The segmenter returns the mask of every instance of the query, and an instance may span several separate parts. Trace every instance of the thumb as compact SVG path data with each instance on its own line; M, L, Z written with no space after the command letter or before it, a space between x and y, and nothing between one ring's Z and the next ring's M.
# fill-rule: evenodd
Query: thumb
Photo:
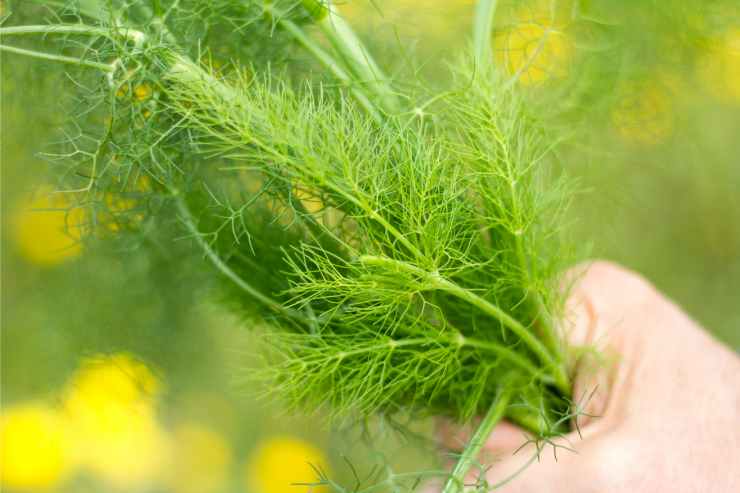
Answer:
M624 383L624 378L630 367L643 356L641 347L650 334L646 333L644 321L640 317L644 310L637 309L654 297L655 289L639 275L610 262L596 261L576 267L566 274L565 280L573 285L566 304L565 318L562 325L571 363L570 373L574 375L572 400L577 407L576 428L580 430L587 426L597 417L604 417Z
M624 361L610 356L619 352L631 359L629 348L635 348L632 342L645 336L635 329L641 324L626 323L625 316L654 289L639 276L611 263L598 261L576 267L564 275L564 282L572 287L566 306L565 319L561 326L562 334L571 354L568 359L572 362L571 373L575 375L572 398L576 407L575 431L551 441L528 441L524 431L505 421L495 428L483 451L486 460L491 466L484 478L490 488L495 486L506 492L529 491L587 491L588 485L585 481L582 488L575 487L581 479L571 476L576 472L585 470L583 457L594 455L584 452L593 447L608 424L606 420L593 418L605 416L614 392L616 375L627 366ZM440 428L444 444L450 449L459 450L470 432L444 423ZM476 483L476 478L471 478L468 484ZM490 461L492 454L497 461Z
M626 317L654 291L651 285L639 276L613 263L597 261L572 268L564 277L564 283L571 287L561 327L572 365L570 371L574 378L572 399L575 407L574 431L549 441L531 441L514 451L500 455L501 460L492 465L486 479L490 486L497 486L504 492L533 491L588 491L590 479L586 477L590 458L597 455L598 445L613 422L608 409L616 400L620 378L634 359L635 340L646 337L634 322Z

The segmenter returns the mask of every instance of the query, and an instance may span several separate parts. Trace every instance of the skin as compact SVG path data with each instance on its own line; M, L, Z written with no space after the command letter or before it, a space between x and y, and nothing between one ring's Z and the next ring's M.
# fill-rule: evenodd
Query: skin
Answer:
M569 320L568 343L574 347L594 347L607 356L598 362L594 353L586 352L577 359L574 401L596 389L585 410L598 418L579 417L582 438L575 431L556 442L573 448L575 452L559 449L556 461L549 445L539 458L519 474L515 474L536 452L532 445L512 453L525 442L524 433L513 425L504 421L496 427L486 444L481 460L493 465L485 474L490 486L514 475L512 480L496 490L506 493L533 492L539 493L682 492L723 492L740 491L740 358L713 338L643 278L616 265L604 262L595 262L589 266L573 290L568 305ZM440 439L447 450L458 450L470 431L444 421L440 426ZM440 489L430 486L429 493Z

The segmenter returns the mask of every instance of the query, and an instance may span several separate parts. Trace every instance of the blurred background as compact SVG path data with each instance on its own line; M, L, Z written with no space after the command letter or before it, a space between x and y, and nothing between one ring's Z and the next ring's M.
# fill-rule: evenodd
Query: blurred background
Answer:
M222 492L277 493L306 490L290 484L314 480L317 468L352 482L354 466L363 474L385 461L401 470L432 462L433 453L411 437L393 435L377 443L371 461L355 436L331 431L320 416L298 416L259 398L261 389L243 384L245 372L257 362L247 324L221 306L207 275L182 260L179 243L143 245L112 224L101 248L84 248L74 230L84 219L61 198L50 199L48 163L43 154L60 135L66 118L59 89L68 83L59 67L10 55L2 55L2 408L0 415L0 487L4 491L217 493ZM572 206L570 226L579 242L591 244L592 256L612 259L641 272L720 339L736 350L740 348L740 18L737 0L521 1L502 2L493 43L496 60L567 137L557 156L564 170L578 179L583 191ZM448 64L469 41L473 0L353 1L339 6L395 78L416 71L432 86L445 84ZM129 96L145 101L146 87Z

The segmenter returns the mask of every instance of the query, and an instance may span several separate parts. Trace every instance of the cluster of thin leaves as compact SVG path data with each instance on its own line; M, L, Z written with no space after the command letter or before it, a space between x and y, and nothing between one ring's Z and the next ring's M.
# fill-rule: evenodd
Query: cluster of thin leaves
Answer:
M269 68L273 62L287 60L305 25L317 17L303 2L246 2L175 0L171 2L81 2L60 6L55 23L92 26L80 42L80 32L65 33L62 51L75 53L90 66L107 65L104 75L76 74L80 103L72 132L56 158L65 186L99 217L141 236L164 228L176 237L188 237L233 285L233 302L269 325L270 362L263 374L272 384L268 387L296 406L324 407L335 416L410 410L449 414L465 420L486 410L503 389L513 397L507 415L541 436L557 434L568 411L566 354L552 320L558 317L563 293L554 280L572 258L571 248L561 242L561 215L570 195L569 182L549 173L555 139L546 133L516 91L501 75L464 56L454 68L454 90L429 96L429 104L406 112L369 114L365 102L375 93L364 86L335 87L291 83L291 68ZM214 66L216 56L231 59L232 69Z
M368 413L387 407L413 405L423 409L454 410L466 418L481 410L512 371L525 382L554 383L540 358L485 307L471 305L468 294L513 316L526 331L544 330L557 305L557 290L550 283L569 256L558 242L558 214L562 209L565 182L550 179L542 171L551 142L526 112L514 94L497 92L502 85L483 74L459 73L468 85L441 110L450 115L449 127L430 128L417 121L390 118L380 127L351 104L336 105L324 91L295 91L278 80L254 78L219 81L210 75L177 83L193 67L177 67L168 88L173 111L184 116L179 125L196 131L193 143L201 152L235 161L232 172L257 172L273 191L270 195L291 212L291 228L303 232L296 243L282 244L284 265L258 265L262 253L252 249L252 258L232 266L247 278L257 269L288 271L289 289L269 291L301 327L275 339L283 363L273 366L280 391L298 403L326 404L339 415L353 409ZM248 224L243 231L252 238L260 238L264 226ZM551 340L553 358L561 357L557 338ZM241 211L242 224L255 219ZM250 198L249 207L258 208L259 198ZM271 220L268 227L283 227Z

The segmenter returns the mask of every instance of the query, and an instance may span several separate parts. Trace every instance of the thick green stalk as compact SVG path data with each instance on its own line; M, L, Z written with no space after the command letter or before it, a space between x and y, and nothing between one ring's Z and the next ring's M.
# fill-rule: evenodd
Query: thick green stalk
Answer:
M491 48L494 18L498 0L479 0L476 6L476 10L474 20L473 35L474 49L476 64L481 69L490 65L493 61Z
M550 312L540 294L529 290L527 295L533 304L537 313L540 328L546 343L556 357L562 360L563 356L563 351L562 342L558 336L555 322L550 315Z
M317 47L301 28L283 16L271 6L266 6L269 12L274 13L277 21L301 44L305 47L340 80L345 83L351 81L361 86L361 93L373 100L372 105L378 110L391 114L397 112L399 107L397 97L391 87L390 82L353 30L336 9L332 0L301 0L302 5L306 9L332 46L339 58L335 58ZM337 67L342 69L337 72Z
M348 71L343 68L339 62L332 57L313 40L297 25L291 21L286 19L281 19L279 24L299 43L323 65L341 82L347 85L350 92L353 96L368 114L379 123L384 121L375 106L361 89L359 84Z
M510 394L505 390L500 392L478 426L475 432L467 444L450 475L441 493L463 493L465 486L465 479L469 471L475 462L483 446L487 440L496 424L498 424L505 414L510 401Z
M317 20L317 24L334 48L341 56L358 81L374 93L377 106L387 113L396 113L399 108L398 100L390 85L390 81L349 25L339 13L330 1L325 7L327 13L322 18Z

